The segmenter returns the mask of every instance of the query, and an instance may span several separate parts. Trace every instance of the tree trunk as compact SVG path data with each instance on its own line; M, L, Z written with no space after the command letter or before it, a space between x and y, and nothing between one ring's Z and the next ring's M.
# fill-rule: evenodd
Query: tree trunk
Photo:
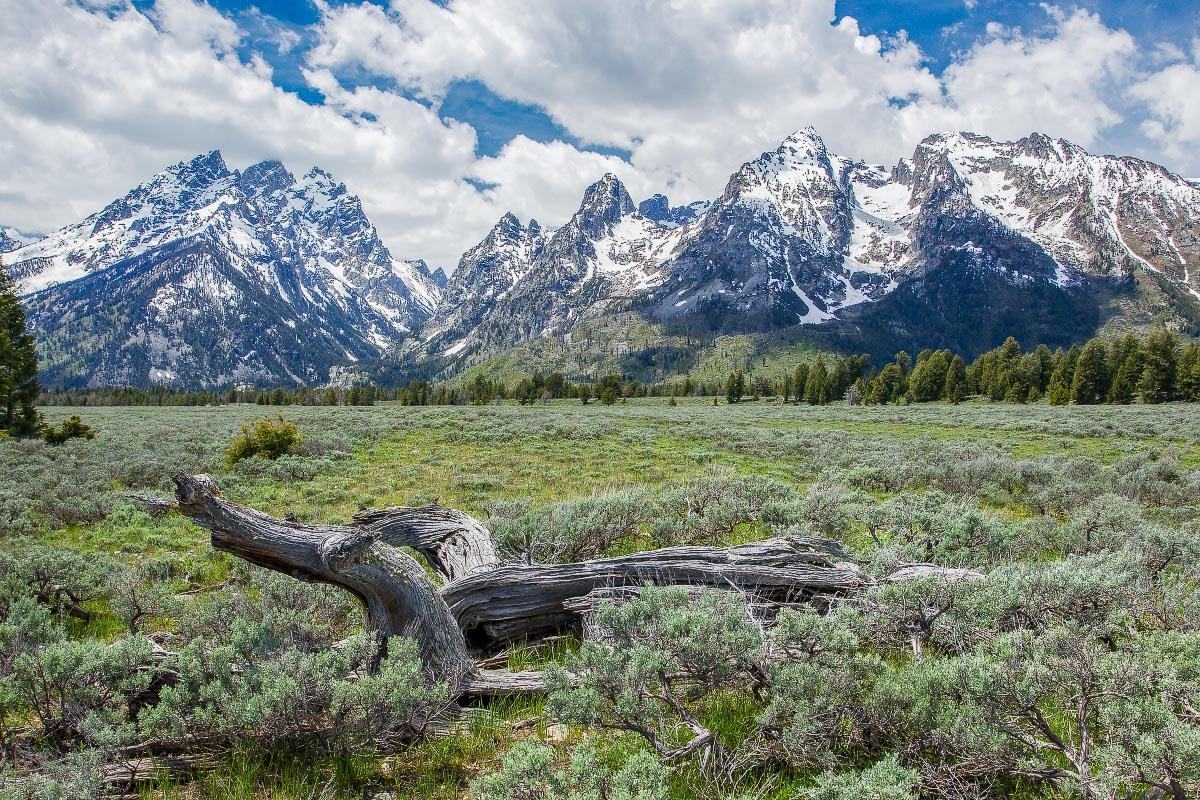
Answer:
M475 657L493 654L510 643L579 627L590 594L647 584L718 588L743 592L751 603L779 606L852 592L869 582L837 542L789 536L728 548L683 546L572 564L499 564L491 534L482 524L462 512L437 506L360 511L354 518L358 526L310 525L280 520L223 499L211 477L178 474L174 508L211 532L213 547L299 579L337 585L356 595L367 608L367 624L385 643L389 636L407 636L417 641L426 669L464 694L496 694L535 690L541 686L537 673L475 672ZM447 583L439 591L419 564L399 549L402 545L416 550Z
M427 671L456 687L475 666L461 631L444 600L419 563L395 547L379 542L377 534L368 529L334 525L309 525L283 521L223 499L209 476L173 475L176 486L176 509L210 531L213 548L303 580L337 585L356 595L366 608L367 624L385 647L388 637L403 636L416 640Z
M646 584L700 586L741 591L757 602L785 604L809 601L815 596L845 594L862 587L868 580L835 542L795 537L785 537L728 548L682 546L572 564L504 565L462 578L443 587L441 593L473 649L488 653L510 642L543 635L578 625L581 608L573 602L597 590Z
M393 507L360 511L352 518L355 524L379 535L379 540L397 547L406 546L420 553L443 581L448 583L494 566L500 562L489 530L472 517L460 511L431 504L423 507Z

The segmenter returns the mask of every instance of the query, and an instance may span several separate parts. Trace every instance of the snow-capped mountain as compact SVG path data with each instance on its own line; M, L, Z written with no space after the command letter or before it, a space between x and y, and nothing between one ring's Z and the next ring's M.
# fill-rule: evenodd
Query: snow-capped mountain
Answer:
M247 382L316 384L327 379L330 366L371 359L422 323L436 307L441 291L424 263L393 259L364 213L358 198L317 167L297 179L278 162L261 162L241 172L229 170L216 150L165 170L92 216L6 255L37 334L47 382L215 385Z
M613 310L635 309L657 322L715 332L750 332L824 323L845 339L887 336L880 349L915 342L953 344L969 352L1012 334L1054 342L1090 333L1114 312L1180 326L1200 313L1200 189L1148 161L1089 154L1072 144L1036 134L1009 144L966 133L933 135L891 170L832 154L811 127L740 167L716 200L672 208L661 194L635 205L614 175L588 188L578 213L540 248L517 248L495 232L470 252L448 286L440 310L421 334L428 347L406 351L407 358L476 358L526 340L569 332L582 321ZM502 259L504 269L478 271L476 264ZM1124 296L1119 313L1105 309ZM506 218L517 236L521 229L515 218ZM451 316L457 321L449 328L438 319Z
M985 137L962 133L931 136L921 144L913 161L944 159L973 206L1001 222L1006 228L1039 244L1060 268L1059 283L1071 281L1071 273L1106 274L1122 269L1130 259L1143 269L1163 276L1200 300L1197 260L1200 255L1200 193L1193 184L1150 162L1128 157L1094 156L1068 142L1036 134L1012 143L997 143Z
M830 154L819 136L810 128L793 134L778 148L742 166L729 180L725 192L707 209L689 240L672 258L666 279L651 298L655 316L664 321L686 317L703 317L706 324L724 328L731 323L743 330L764 330L799 323L817 323L832 319L838 309L883 296L895 283L892 277L906 267L908 243L895 218L908 199L888 187L883 171Z
M667 210L660 221L639 212L622 183L610 173L588 188L578 210L569 221L550 236L533 221L524 229L514 215L506 215L485 239L465 254L443 294L443 302L421 332L421 343L412 342L403 355L407 358L450 358L483 350L490 352L543 336L569 331L578 321L639 301L665 278L662 266L694 228L689 207L670 209L663 197L661 207Z
M8 227L0 227L0 253L7 253L36 242L41 237L32 235L26 234L14 228Z
M1091 155L1067 142L1035 134L1015 142L998 142L969 133L934 134L891 169L832 154L816 131L807 127L735 170L719 198L674 207L662 194L637 204L611 173L589 187L572 219L553 232L507 213L482 241L464 253L452 275L391 256L353 195L320 168L297 178L275 161L231 172L216 151L170 168L85 220L34 242L0 231L5 263L25 295L48 383L322 383L335 368L364 370L381 355L427 374L444 374L530 340L573 334L583 323L640 317L675 332L736 333L798 328L817 343L889 355L897 349L950 346L966 354L994 346L1008 336L1056 344L1084 338L1108 323L1200 329L1200 188L1156 165L1133 158Z
M465 343L464 338L480 325L485 315L521 281L544 248L548 237L535 219L524 227L515 215L509 213L501 218L485 238L462 256L443 293L444 300L422 329L422 343L430 352L452 357Z

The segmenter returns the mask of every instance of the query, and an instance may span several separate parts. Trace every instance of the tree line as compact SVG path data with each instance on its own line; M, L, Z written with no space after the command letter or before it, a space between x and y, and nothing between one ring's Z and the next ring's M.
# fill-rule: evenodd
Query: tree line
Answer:
M1142 338L1132 333L1113 341L1095 337L1082 345L1051 351L1044 343L1026 352L1013 337L969 363L950 349L921 351L914 360L905 350L877 370L867 355L827 357L824 353L777 376L749 376L741 369L729 374L724 382L698 380L688 376L671 381L644 383L621 374L604 375L592 382L571 382L561 372L537 373L508 382L480 374L463 384L412 379L407 386L389 387L363 384L350 387L236 388L219 391L194 391L168 387L138 388L130 387L42 390L38 403L55 406L184 406L247 403L271 406L369 406L381 401L410 405L485 405L510 399L523 405L557 399L578 399L584 404L596 400L607 405L637 397L721 397L731 404L764 397L819 406L844 400L852 404L894 404L941 401L957 403L972 395L1019 404L1047 400L1051 405L1183 401L1200 401L1200 343L1183 343L1170 331L1156 330ZM23 413L9 403L10 415Z
M1131 333L1119 339L1094 338L1079 346L1051 351L1044 343L1025 353L1013 337L967 364L963 357L949 349L920 351L915 361L905 350L877 371L866 356L838 357L831 368L820 354L812 363L799 363L791 374L750 386L741 370L730 374L725 385L726 401L736 403L752 390L755 396L774 396L820 406L841 398L852 404L877 404L943 401L956 403L974 395L1017 404L1045 400L1052 405L1159 403L1174 401L1200 402L1200 345L1195 340L1184 343L1171 331L1156 330L1143 337Z

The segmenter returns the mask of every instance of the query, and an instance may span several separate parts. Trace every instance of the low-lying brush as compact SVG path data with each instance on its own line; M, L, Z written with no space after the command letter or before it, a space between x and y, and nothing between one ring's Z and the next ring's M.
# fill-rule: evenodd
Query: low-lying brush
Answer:
M0 752L4 797L96 798L107 770L143 752L204 753L221 767L143 787L143 795L168 800L205 794L251 797L621 798L1064 798L1191 797L1200 792L1200 543L1200 426L1192 406L1070 407L930 404L899 407L719 406L681 396L675 402L453 407L288 407L288 422L261 419L262 407L90 408L87 421L103 433L51 446L39 440L0 440ZM129 496L164 490L177 470L217 474L226 498L281 516L316 522L345 522L359 507L437 502L473 513L491 528L506 560L565 562L675 545L726 545L781 535L825 537L840 541L875 584L848 600L802 605L765 618L738 593L646 590L596 610L586 641L571 637L515 647L500 660L512 669L546 669L548 697L495 702L450 736L426 738L450 691L424 672L410 642L396 638L376 671L358 603L338 590L308 585L212 552L203 533L177 518L153 515ZM272 428L267 448L226 463L228 444L258 422ZM891 584L886 577L918 561L966 571ZM52 425L62 425L66 412L47 408Z

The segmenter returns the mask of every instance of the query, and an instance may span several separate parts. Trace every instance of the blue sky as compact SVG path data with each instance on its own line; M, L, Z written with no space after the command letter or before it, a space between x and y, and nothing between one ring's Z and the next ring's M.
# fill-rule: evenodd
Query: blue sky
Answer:
M628 0L582 3L577 0L353 0L0 0L6 75L0 90L0 224L41 232L76 221L171 163L217 147L233 168L276 157L297 173L320 164L357 192L395 255L449 267L507 211L554 226L568 219L587 185L612 170L638 199L660 191L679 203L716 196L733 170L797 129L812 124L836 153L892 165L929 133L956 128L1010 140L1037 131L1068 139L1090 150L1147 157L1185 175L1200 176L1200 4L1180 0L1029 3L1006 0L738 0L699 4Z

